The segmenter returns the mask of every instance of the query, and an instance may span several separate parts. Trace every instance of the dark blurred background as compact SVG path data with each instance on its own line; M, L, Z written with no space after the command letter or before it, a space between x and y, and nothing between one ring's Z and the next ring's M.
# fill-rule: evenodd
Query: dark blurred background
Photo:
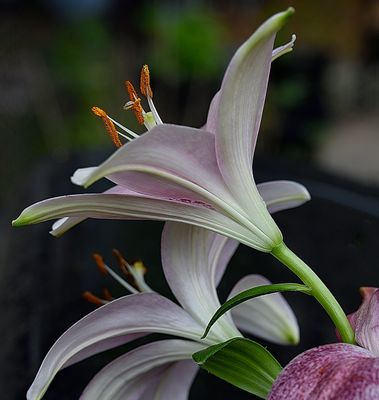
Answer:
M78 192L68 178L77 167L95 165L114 150L99 121L89 109L96 104L133 129L139 129L132 114L121 109L127 99L123 81L129 79L137 85L141 64L148 63L151 71L155 102L163 121L199 127L204 124L210 100L219 87L224 70L233 52L267 17L292 5L297 12L278 36L277 45L286 43L294 32L298 37L293 52L274 62L255 162L255 174L258 182L268 179L297 179L309 188L314 200L300 209L282 213L276 217L288 245L313 266L349 313L359 305L358 287L364 285L379 286L377 259L379 220L379 41L379 1L342 0L330 1L195 1L47 0L33 1L1 0L0 5L0 122L2 142L0 164L2 246L0 272L1 363L0 390L10 400L22 398L48 348L68 326L93 308L80 298L81 291L88 289L99 292L105 283L117 294L118 289L97 274L90 256L95 250L110 258L112 248L117 247L128 257L142 257L149 266L148 283L169 295L160 272L159 246L161 223L88 221L57 240L48 236L49 224L11 230L8 223L27 205L50 196ZM283 364L304 349L335 340L332 326L314 301L301 295L288 295L299 317L303 340L299 346L289 349L268 345ZM222 298L239 278L247 273L262 273L277 282L294 280L292 276L267 256L241 246L233 260L221 287ZM114 353L98 356L62 371L46 395L47 399L75 399L92 375L107 361L126 350L118 349ZM196 380L190 398L252 398L204 373Z

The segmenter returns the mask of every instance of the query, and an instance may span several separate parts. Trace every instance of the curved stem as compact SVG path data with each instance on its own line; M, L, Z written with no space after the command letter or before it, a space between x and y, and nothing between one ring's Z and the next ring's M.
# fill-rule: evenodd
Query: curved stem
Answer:
M299 277L301 281L311 289L311 293L322 306L325 310L337 328L344 342L354 344L355 342L355 337L351 326L343 310L333 295L321 280L310 267L306 264L283 243L273 249L271 253L275 257L290 269L295 274Z

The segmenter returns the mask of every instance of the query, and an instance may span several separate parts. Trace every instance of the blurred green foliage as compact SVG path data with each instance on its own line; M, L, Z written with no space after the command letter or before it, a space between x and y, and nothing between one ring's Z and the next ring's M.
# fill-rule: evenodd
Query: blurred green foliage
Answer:
M226 31L216 13L207 8L197 5L193 7L164 8L156 6L147 8L143 13L143 26L147 35L150 35L153 40L151 49L152 55L150 61L155 73L167 80L188 79L196 75L196 79L212 79L218 74L225 58L225 45Z

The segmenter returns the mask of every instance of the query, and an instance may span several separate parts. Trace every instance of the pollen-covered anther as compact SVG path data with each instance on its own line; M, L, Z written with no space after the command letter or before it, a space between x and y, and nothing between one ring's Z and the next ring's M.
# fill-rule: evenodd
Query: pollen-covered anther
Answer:
M148 65L144 64L141 70L140 79L140 90L142 94L146 97L148 97L153 98L153 94L150 83L150 74Z
M120 139L117 131L114 124L110 119L106 113L105 111L98 107L92 107L92 109L91 109L94 114L102 119L106 130L115 146L117 147L121 147L122 143Z
M82 297L87 301L96 305L100 306L105 304L109 301L105 300L104 300L99 297L95 295L91 292L90 291L86 291L82 293Z
M128 109L132 109L139 124L142 125L144 124L143 109L141 105L141 100L138 96L136 91L134 87L130 81L126 81L125 84L130 100L130 102L127 102L124 108Z
M104 261L103 258L100 254L96 253L94 253L93 256L93 258L99 270L104 274L108 274L108 270L107 269Z

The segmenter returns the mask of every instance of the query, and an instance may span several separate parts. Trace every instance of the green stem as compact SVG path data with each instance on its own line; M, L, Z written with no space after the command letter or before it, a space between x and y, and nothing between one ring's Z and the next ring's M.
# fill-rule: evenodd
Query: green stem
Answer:
M313 271L310 267L306 264L283 243L273 249L271 253L280 261L285 265L295 274L299 277L301 281L311 289L311 293L322 306L325 310L337 328L344 342L354 344L355 340L354 333L350 324L343 310L333 295L317 275Z

